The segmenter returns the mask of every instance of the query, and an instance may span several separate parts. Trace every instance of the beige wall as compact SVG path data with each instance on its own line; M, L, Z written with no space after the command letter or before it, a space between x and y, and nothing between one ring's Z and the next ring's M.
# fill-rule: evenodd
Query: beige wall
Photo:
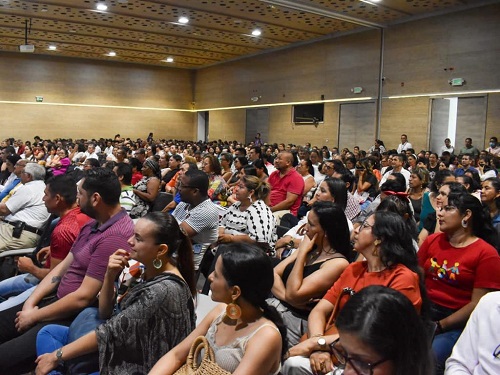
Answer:
M376 97L378 92L380 32L374 29L362 32L194 71L16 54L0 53L0 138L12 136L30 139L36 134L45 137L109 137L117 133L131 137L144 137L151 131L163 137L196 139L196 115L190 112L168 111L163 109L190 110L193 100L197 110L226 107L255 105L249 98L260 96L258 105L285 104L270 107L269 142L309 143L332 146L338 143L339 102L325 102L325 122L319 126L291 124L292 102L325 100L349 100L361 97ZM396 147L401 133L407 133L416 150L428 147L429 100L434 94L470 90L500 90L500 74L498 70L500 30L500 4L388 27L385 34L383 97L380 135L388 147ZM209 139L244 140L246 109L210 110ZM486 136L500 135L500 94L494 93L488 95ZM464 87L452 88L447 82L452 77L463 77L467 82ZM1 101L16 101L33 103L36 95L44 96L44 104L6 104ZM427 95L401 99L387 99L388 95ZM364 87L362 95L353 95L350 90L354 86ZM102 105L139 107L142 109L103 108ZM68 106L50 106L46 103L62 103Z
M0 102L10 101L29 103L25 104L0 103L0 138L10 137L30 139L36 134L44 138L65 137L111 137L118 133L131 138L144 137L151 131L166 137L190 139L195 139L195 115L188 111L168 111L164 109L177 109L190 110L192 99L192 72L187 70L161 68L47 57L31 55L0 53L0 69L3 73L0 79ZM43 96L44 100L42 104L35 104L35 96ZM113 106L136 107L141 109L121 108L107 108L102 106ZM60 105L49 105L56 102Z
M500 4L393 26L385 30L384 77L383 96L418 95L424 94L428 96L399 99L383 99L382 106L380 136L388 147L397 147L401 133L407 133L416 150L428 147L430 98L438 93L480 90L500 90L500 74L498 70L500 55L498 44L500 37ZM195 92L197 108L202 108L252 105L251 96L261 96L260 105L300 101L319 100L322 94L326 100L357 98L349 90L356 85L365 89L361 96L377 97L378 82L380 31L372 30L360 33L203 69L197 72ZM291 122L291 105L270 107L269 142L279 142L325 144L327 138L330 146L337 141L339 103L327 103L325 107L325 123L318 126L294 126ZM487 118L487 137L495 133L500 136L499 94L490 94ZM224 113L219 112L217 116L219 123L210 123L211 135L224 133L239 134L238 139L244 139L245 128L240 125L235 129L228 129L227 123L222 128ZM467 83L462 87L450 87L448 80L456 77L464 78Z
M496 136L500 141L500 94L490 94L488 97L488 103L486 133L485 148L489 142L489 137Z

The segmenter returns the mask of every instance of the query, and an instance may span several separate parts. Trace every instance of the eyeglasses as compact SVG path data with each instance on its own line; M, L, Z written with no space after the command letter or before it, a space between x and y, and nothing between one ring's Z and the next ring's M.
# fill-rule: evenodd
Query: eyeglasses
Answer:
M198 189L199 188L194 186L188 185L183 185L181 182L178 186L179 189L188 188Z
M334 168L334 166L326 165L324 165L324 168L328 170L333 170Z
M389 360L388 358L385 358L373 363L367 363L359 359L354 358L349 356L347 352L342 348L339 342L339 338L330 344L330 348L332 353L335 357L341 366L345 367L348 363L358 375L373 375L373 369L377 366Z
M361 224L360 229L361 230L362 230L366 228L371 228L375 225L371 224L369 224L366 220Z

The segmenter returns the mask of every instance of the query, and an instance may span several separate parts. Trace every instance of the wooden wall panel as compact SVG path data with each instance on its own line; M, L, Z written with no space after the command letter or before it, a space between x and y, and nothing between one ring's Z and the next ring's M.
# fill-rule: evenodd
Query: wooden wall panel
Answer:
M384 74L386 78L384 92L385 96L443 92L456 92L466 90L477 90L498 89L500 85L500 75L498 71L500 52L497 45L500 38L500 4L416 21L390 27L386 30L385 47ZM464 78L467 83L462 87L451 87L447 81L452 78Z
M375 31L356 34L253 57L204 69L197 72L195 93L197 109L246 105L252 105L250 97L261 96L260 104L320 100L323 94L325 99L356 97L350 90L353 86L361 86L366 89L361 96L375 96L377 92L378 65L380 40L379 33Z
M488 147L489 137L495 136L500 140L500 94L492 94L488 95L488 105L486 123L486 138L484 144L484 148Z
M261 96L259 104L287 103L325 99L347 99L359 97L349 92L352 87L361 86L365 89L361 96L375 97L377 93L380 35L379 31L371 30L210 67L195 72L186 70L4 53L0 53L0 101L34 101L35 95L44 95L44 102L186 109L191 109L193 100L197 109L252 105L250 97ZM468 90L490 90L500 88L500 74L498 70L500 30L500 5L493 5L389 27L386 31L384 70L385 80L383 95L409 95ZM119 109L69 106L65 107L0 104L0 138L13 135L28 138L39 132L41 136L111 136L117 133L132 137L144 137L150 130L185 139L196 137L196 116L188 112ZM383 99L380 135L388 147L396 147L401 133L406 132L417 150L428 147L429 98ZM291 105L270 106L269 142L306 143L336 145L338 141L339 103L325 103L325 123L318 126L294 126L291 122ZM210 111L210 139L244 139L245 109ZM486 135L500 135L500 94L489 94ZM453 77L462 77L468 82L462 88L451 88L446 81ZM443 70L453 66L453 72Z
M193 72L186 70L161 68L68 59L4 53L0 53L0 71L4 72L0 79L0 101L35 102L35 95L43 96L45 102L40 105L25 105L0 103L0 139L10 136L32 138L35 133L47 137L65 136L70 137L110 137L117 133L133 138L147 136L147 132L156 130L165 134L172 134L179 138L190 139L195 138L195 127L193 113L177 111L158 111L153 108L191 110L193 82ZM97 106L118 106L141 107L141 110L121 108L105 108ZM62 103L68 106L49 106L45 103ZM90 107L77 106L82 104Z
M382 105L382 126L379 139L383 140L387 149L397 148L400 142L400 136L404 133L408 135L408 140L417 152L423 149L427 149L430 98L423 97L422 98L390 99L383 100Z
M245 137L246 113L246 109L232 109L234 110L218 111L210 111L209 120L209 141L220 139L224 141L229 141L236 140L239 142L243 142Z
M251 96L262 96L260 103L282 103L298 101L317 100L323 95L328 99L340 99L357 97L349 92L353 86L361 86L366 89L361 96L377 97L379 32L372 30L256 57L215 66L198 71L195 92L197 108L205 108L255 104L250 101ZM494 5L388 27L385 32L384 83L383 96L447 93L468 90L491 90L500 88L500 74L498 70L500 29L500 5ZM429 97L417 98L383 100L380 135L390 148L398 145L401 132L407 133L416 149L428 148ZM337 143L338 117L316 129L293 127L289 121L289 107L271 107L270 142L304 143L303 137L314 137L311 141L323 144L327 138L332 146L333 133ZM493 128L500 135L500 118L497 94L492 94L489 100L487 137ZM448 79L459 76L467 81L466 86L453 88L448 83ZM454 71L444 71L445 67Z
M33 105L25 104L0 104L1 121L3 125L0 129L0 138L14 137L29 140L38 135L45 139L50 138L111 138L118 133L125 137L145 139L150 132L154 132L155 136L159 138L196 139L194 124L196 113L190 112L119 109L93 107L55 106L40 104Z
M334 103L325 103L324 123L317 126L311 125L296 125L291 122L291 106L284 106L270 107L270 121L269 138L268 142L285 143L291 143L304 146L307 141L316 146L327 145L331 148L338 143L338 104Z

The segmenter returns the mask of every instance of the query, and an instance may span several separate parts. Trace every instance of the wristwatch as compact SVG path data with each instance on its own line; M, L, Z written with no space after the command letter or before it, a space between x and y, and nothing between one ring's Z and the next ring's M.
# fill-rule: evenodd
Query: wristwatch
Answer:
M325 349L326 347L326 339L324 337L319 337L317 340L317 344L322 348L320 349Z
M293 239L289 241L287 245L288 246L292 248L296 247L295 246L294 240Z
M59 364L62 364L63 362L63 358L62 360L63 353L62 348L58 348L60 349L57 349L56 353L56 357Z

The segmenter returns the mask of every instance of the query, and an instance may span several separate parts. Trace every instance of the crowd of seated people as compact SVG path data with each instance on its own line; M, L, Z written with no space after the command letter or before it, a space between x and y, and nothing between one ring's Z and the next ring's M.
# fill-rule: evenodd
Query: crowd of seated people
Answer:
M38 254L13 260L17 276L0 282L0 373L21 374L38 367L36 373L65 372L84 364L89 372L173 373L183 365L196 336L205 336L216 353L217 364L234 374L285 374L374 373L443 374L454 347L477 304L489 291L500 290L500 181L498 177L500 145L494 136L486 150L477 149L468 137L463 147L453 147L448 138L440 150L416 152L405 134L393 150L378 138L370 149L284 144L227 141L197 142L157 139L151 133L146 140L122 138L81 140L63 139L26 141L7 139L0 144L0 251L33 246ZM413 348L398 338L385 337L388 347L378 348L376 319L356 320L356 304L376 310L385 304L404 310L409 305L423 329L410 331L421 354L404 353L405 368L391 346L409 351ZM194 328L195 283L206 278L203 291L220 303ZM133 320L140 338L129 341L121 324ZM72 230L63 247L60 236L69 225ZM152 302L163 298L176 313ZM355 344L362 342L369 353L362 354ZM338 322L333 333L328 325L331 319ZM384 299L370 299L375 289ZM9 265L0 257L1 271ZM68 194L76 188L78 200ZM174 306L173 301L182 301L187 304ZM495 354L498 348L483 347ZM178 313L178 323L169 322ZM176 332L165 332L173 324ZM162 237L163 231L174 237Z

